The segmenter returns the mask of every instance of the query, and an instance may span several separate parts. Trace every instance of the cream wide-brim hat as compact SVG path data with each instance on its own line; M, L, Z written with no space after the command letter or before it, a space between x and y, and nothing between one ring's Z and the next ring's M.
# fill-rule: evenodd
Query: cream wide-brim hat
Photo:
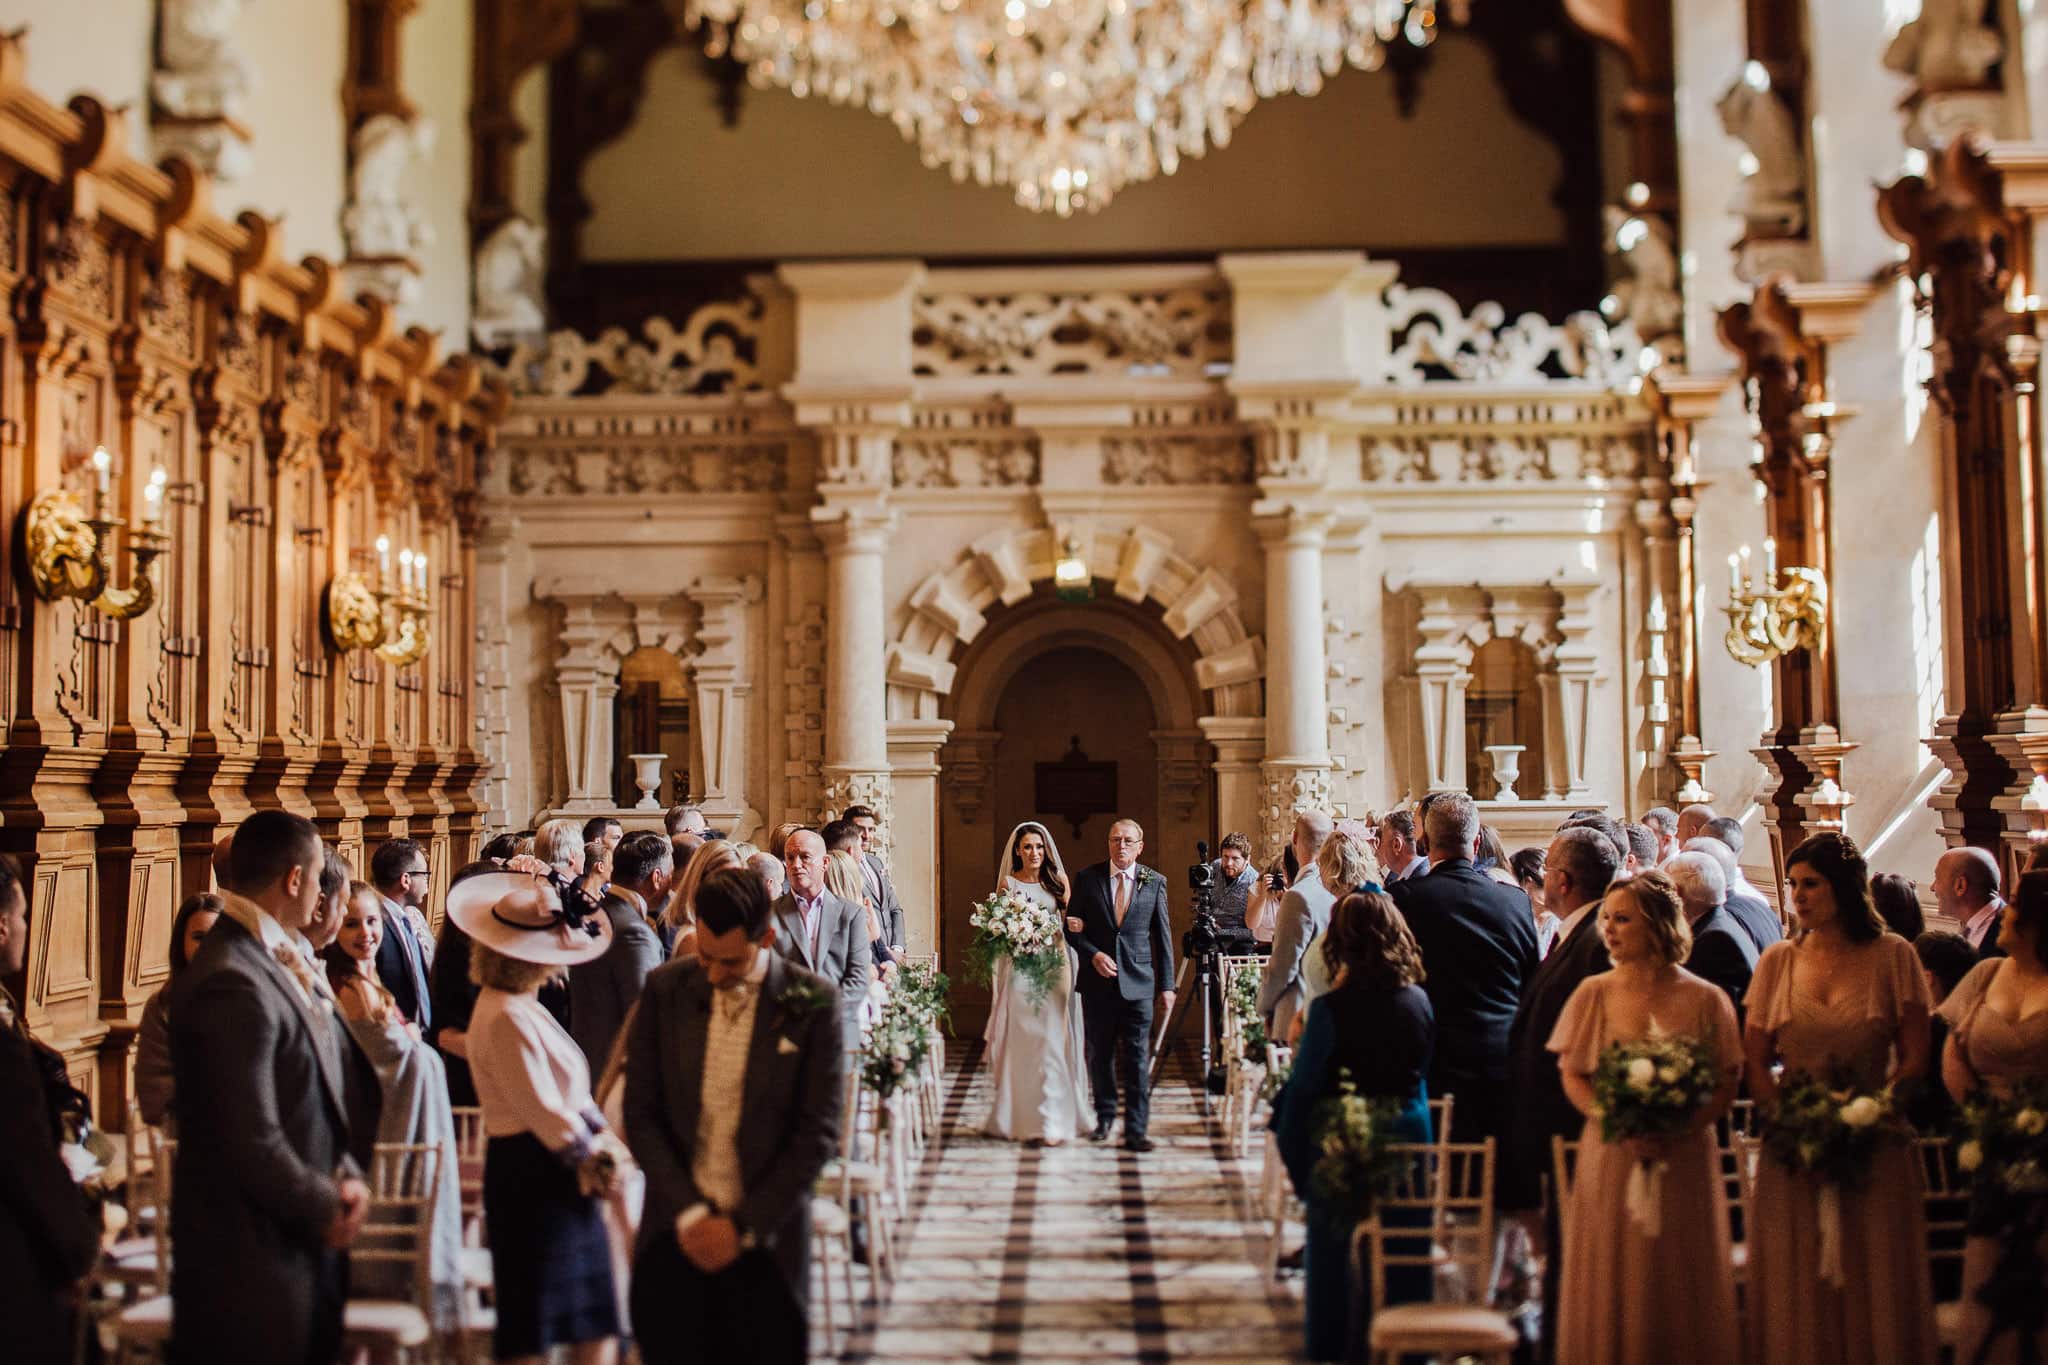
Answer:
M573 966L602 956L612 944L611 924L604 913L592 913L573 925L564 918L558 894L545 882L529 873L507 872L474 876L459 883L447 894L446 913L472 940L513 959L544 965Z

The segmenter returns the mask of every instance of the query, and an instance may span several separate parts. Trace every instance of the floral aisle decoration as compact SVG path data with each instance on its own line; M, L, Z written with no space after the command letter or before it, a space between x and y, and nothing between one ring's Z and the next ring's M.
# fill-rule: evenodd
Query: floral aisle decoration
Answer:
M968 977L978 984L993 984L1001 961L1011 962L1013 979L1022 981L1034 1002L1044 1002L1058 977L1066 949L1062 919L1057 909L1011 891L998 891L974 905L969 922L973 932L967 954Z
M1371 1218L1377 1200L1401 1182L1409 1158L1392 1151L1393 1129L1400 1108L1392 1101L1374 1100L1359 1094L1347 1068L1340 1069L1339 1092L1323 1101L1316 1111L1315 1135L1318 1154L1312 1173L1312 1187L1317 1201L1342 1220L1356 1223Z
M943 1029L948 1021L948 1004L949 978L928 962L909 961L901 964L892 985L891 995L902 1002L902 1007L914 1015L928 1028L934 1030Z
M1997 1257L1988 1280L1978 1289L1978 1301L1991 1312L1992 1327L1987 1346L2015 1333L2023 1354L2048 1321L2048 1303L2040 1289L2048 1280L2048 1264L2042 1256L2043 1239L2048 1237L2048 1081L2030 1079L2001 1096L1982 1089L1964 1101L1956 1131L1956 1166L1970 1178L1974 1189L1972 1231L1987 1231L1997 1242Z
M1703 1041L1686 1035L1668 1035L1612 1044L1601 1053L1591 1080L1603 1139L1610 1143L1672 1137L1690 1128L1722 1083L1711 1050ZM1631 1218L1649 1238L1661 1235L1661 1181L1668 1164L1661 1160L1638 1161L1630 1172L1623 1199Z
M1911 1136L1889 1089L1866 1090L1839 1078L1834 1085L1802 1072L1789 1071L1780 1079L1776 1102L1762 1120L1762 1144L1765 1155L1786 1170L1818 1183L1819 1273L1824 1281L1839 1288L1844 1283L1841 1259L1841 1192L1861 1188L1869 1179L1874 1158L1885 1143Z
M913 1003L906 1003L899 994L890 994L869 1032L861 1056L862 1084L886 1102L907 1086L915 1083L930 1045L931 1036L927 1020Z
M1248 1065L1264 1065L1268 1039L1257 1003L1260 978L1257 972L1241 970L1232 975L1224 1006L1235 1023L1235 1042L1238 1063Z

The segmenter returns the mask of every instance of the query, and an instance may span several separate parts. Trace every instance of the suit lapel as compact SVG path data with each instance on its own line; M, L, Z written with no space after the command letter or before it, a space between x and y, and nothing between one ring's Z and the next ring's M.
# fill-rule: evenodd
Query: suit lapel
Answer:
M335 1114L345 1125L347 1112L339 1043L334 1033L344 1026L337 1015L330 1013L323 1028L317 1025L311 1012L318 1004L306 1000L288 969L276 959L259 936L249 935L244 928L248 951L258 963L253 973L268 985L297 1023L315 1057L324 1087Z
M815 970L814 960L804 928L803 917L794 896L787 895L776 904L777 930L792 946L793 955L807 967Z

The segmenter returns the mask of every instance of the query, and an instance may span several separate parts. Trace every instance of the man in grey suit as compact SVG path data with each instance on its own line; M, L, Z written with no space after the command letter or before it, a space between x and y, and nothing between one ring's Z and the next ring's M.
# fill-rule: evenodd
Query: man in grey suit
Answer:
M872 808L856 804L847 807L842 817L860 832L862 841L861 861L864 875L878 910L886 939L892 951L900 956L905 950L906 941L903 909L879 853L880 841L878 818Z
M232 844L225 912L174 985L169 1010L181 1154L175 1170L172 1359L197 1365L226 1361L331 1362L340 1350L347 1268L341 1254L360 1230L369 1195L349 1159L340 1022L326 1004L293 938L315 920L324 849L310 820L268 809L244 822Z
M852 1058L860 1049L862 1012L873 975L872 957L863 908L830 893L825 886L826 845L816 831L802 830L790 836L786 846L787 892L773 904L774 948L782 955L838 984L847 1056Z
M1176 984L1169 905L1165 880L1158 872L1136 862L1144 846L1143 829L1133 820L1119 819L1110 828L1107 861L1084 868L1076 877L1066 920L1066 937L1082 959L1075 990L1081 995L1091 1093L1098 1122L1089 1140L1107 1140L1118 1110L1118 1069L1123 1073L1124 1148L1140 1153L1155 1149L1147 1133L1149 1113L1149 1048L1156 994L1159 1012L1171 1019Z
M648 919L647 907L663 903L674 871L670 842L664 834L643 830L622 841L614 851L613 878L600 905L612 925L611 945L600 958L574 966L569 973L570 1033L585 1056L593 1077L601 1075L618 1035L647 978L664 959L660 941Z
M1288 889L1276 914L1273 950L1263 975L1257 1003L1273 1041L1286 1043L1293 1020L1307 1006L1306 986L1301 975L1309 948L1326 930L1336 893L1324 886L1315 865L1317 856L1334 829L1330 815L1319 811L1303 811L1297 816L1290 842L1301 871L1294 885Z
M643 1360L664 1362L801 1361L806 1351L811 1190L836 1148L841 1124L841 1041L834 984L772 951L779 937L764 884L746 868L711 873L696 893L697 954L657 969L649 979L629 1037L624 1107L625 1137L648 1182L632 1276L631 1317Z

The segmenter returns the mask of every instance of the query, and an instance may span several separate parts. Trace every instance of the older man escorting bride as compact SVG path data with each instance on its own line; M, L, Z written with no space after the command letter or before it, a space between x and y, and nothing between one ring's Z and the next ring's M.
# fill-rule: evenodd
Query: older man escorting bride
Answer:
M1063 921L1072 888L1048 830L1034 821L1014 828L999 865L994 894L977 909L977 918L1026 925L1028 933L1049 925L1049 943L1026 964L995 947L1006 935L992 925L978 928L978 938L989 945L994 992L986 1037L996 1084L995 1099L983 1132L991 1136L1056 1146L1082 1133L1088 1106L1082 1013L1075 992L1076 956L1063 937ZM1022 905L1001 906L1005 896Z

